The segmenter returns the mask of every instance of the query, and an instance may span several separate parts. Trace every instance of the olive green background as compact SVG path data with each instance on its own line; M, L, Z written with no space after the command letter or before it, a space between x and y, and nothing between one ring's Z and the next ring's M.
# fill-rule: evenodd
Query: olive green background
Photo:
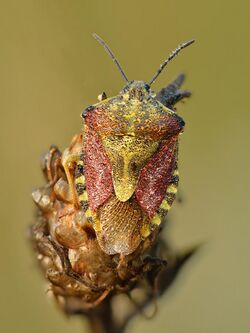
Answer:
M84 332L84 322L78 318L66 319L46 296L44 282L26 238L26 229L32 221L34 206L30 197L31 189L42 184L39 157L53 142L62 149L68 145L74 133L79 132L81 127L80 111L96 101L97 95L105 90L109 97L116 94L124 85L123 79L110 59L101 47L91 36L92 31L100 34L112 48L130 79L149 80L168 53L182 41L195 38L196 42L173 61L153 86L156 91L184 70L188 76L185 86L193 91L193 98L178 106L178 111L186 121L186 128L180 144L180 161L181 189L184 200L183 204L175 203L170 214L171 222L168 234L174 245L181 249L200 242L205 243L199 254L186 266L175 285L160 302L158 315L150 321L139 318L132 322L128 332L144 332L199 333L236 332L245 333L250 331L250 271L249 162L250 116L249 112L250 4L248 0L172 1L160 0L150 1L22 0L9 0L0 2L0 99L1 217L0 232L1 262L0 331L4 333Z

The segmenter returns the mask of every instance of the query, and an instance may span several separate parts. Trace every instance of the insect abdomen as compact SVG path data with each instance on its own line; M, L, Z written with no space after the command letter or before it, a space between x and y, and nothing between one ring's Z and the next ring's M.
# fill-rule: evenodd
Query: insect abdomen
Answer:
M81 207L84 211L87 211L88 207L88 200L86 188L86 182L84 172L84 164L82 159L80 159L77 163L75 171L75 184L78 197L79 203Z

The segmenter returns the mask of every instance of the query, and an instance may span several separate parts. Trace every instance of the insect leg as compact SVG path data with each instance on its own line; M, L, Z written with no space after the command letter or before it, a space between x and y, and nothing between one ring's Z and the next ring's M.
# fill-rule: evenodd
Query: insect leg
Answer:
M79 208L78 198L74 182L74 172L75 165L80 159L80 154L73 154L68 150L70 149L66 149L63 153L62 158L62 163L66 176L69 186L71 194L72 192L73 203L76 208Z
M47 153L43 156L42 161L42 169L45 176L49 183L48 186L52 185L56 182L59 177L59 173L61 166L61 153L57 147L58 146L52 145Z
M179 90L180 86L181 86L185 79L185 75L184 74L180 74L177 78L166 87L161 89L157 94L156 98L164 105L169 108L173 109L174 105L178 102L184 98L189 97L190 97L191 93L190 91L186 90Z
M74 171L77 164L81 159L82 153L82 136L81 134L79 135L75 135L73 138L69 148L65 149L62 155L62 163L66 176L69 186L70 192L72 193L73 203L76 208L79 208L78 197L74 182Z

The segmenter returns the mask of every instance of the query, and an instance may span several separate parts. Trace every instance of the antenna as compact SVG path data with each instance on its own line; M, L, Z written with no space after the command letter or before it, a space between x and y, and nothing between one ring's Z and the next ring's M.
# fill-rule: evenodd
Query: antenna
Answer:
M160 66L160 67L153 77L149 84L150 87L155 81L160 74L169 62L176 56L177 56L180 51L195 42L194 38L193 40L188 41L181 44L173 51L172 52Z
M118 61L115 57L113 53L107 44L95 33L92 34L95 39L103 46L105 50L110 56L118 68L119 70L126 82L130 82L129 81L122 68Z

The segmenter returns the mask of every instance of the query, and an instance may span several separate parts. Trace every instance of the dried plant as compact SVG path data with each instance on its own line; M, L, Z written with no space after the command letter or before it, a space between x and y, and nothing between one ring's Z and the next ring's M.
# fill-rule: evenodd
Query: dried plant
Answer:
M30 230L30 237L41 268L50 285L49 289L57 303L66 315L83 315L88 320L91 333L122 333L131 319L137 315L143 315L145 307L151 304L156 308L157 299L166 293L185 262L194 254L195 248L189 250L182 253L176 253L159 234L150 236L133 254L125 257L120 261L120 255L106 255L100 248L94 233L91 229L83 228L78 211L73 211L70 203L59 199L61 189L65 190L64 175L60 168L60 177L54 186L55 176L52 171L53 180L51 183L51 175L47 178L49 183L33 192L33 197L39 207L36 219ZM49 168L45 170L46 176L53 170L50 163L61 156L54 146L46 157L46 163Z

